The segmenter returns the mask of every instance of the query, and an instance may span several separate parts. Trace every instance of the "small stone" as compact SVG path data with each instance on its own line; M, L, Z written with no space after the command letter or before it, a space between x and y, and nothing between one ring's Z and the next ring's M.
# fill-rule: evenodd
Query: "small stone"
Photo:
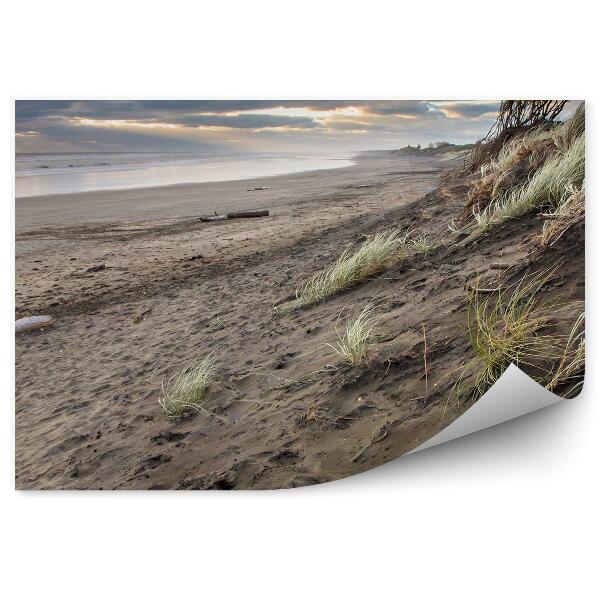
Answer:
M106 268L105 264L99 264L101 265L96 265L88 268L88 269L85 271L89 273L98 272L106 269Z

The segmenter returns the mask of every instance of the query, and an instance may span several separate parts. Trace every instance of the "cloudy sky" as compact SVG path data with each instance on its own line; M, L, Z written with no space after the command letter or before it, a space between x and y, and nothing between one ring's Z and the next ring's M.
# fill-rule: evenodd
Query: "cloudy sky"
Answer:
M269 152L287 151L320 152L395 148L444 140L456 143L472 142L486 133L495 120L498 101L396 101L277 100L177 101L171 100L111 101L18 100L16 104L16 152L66 152L195 151L226 150Z

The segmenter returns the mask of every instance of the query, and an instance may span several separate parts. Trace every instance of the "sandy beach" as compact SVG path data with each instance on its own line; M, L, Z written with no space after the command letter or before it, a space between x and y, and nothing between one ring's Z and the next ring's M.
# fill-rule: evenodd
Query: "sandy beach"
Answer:
M443 375L460 367L468 348L459 332L464 331L465 283L483 274L499 277L490 267L497 260L516 265L516 274L532 262L527 242L538 227L535 217L515 222L482 241L476 235L466 246L449 232L448 223L463 211L467 186L461 180L443 184L439 174L454 163L429 157L398 157L384 152L365 156L351 167L260 179L24 199L16 202L16 315L51 314L56 322L50 329L16 336L16 484L18 488L115 489L207 489L294 487L336 479L377 466L419 445L467 409L470 403L447 402L453 381ZM284 315L273 314L273 306L292 294L306 279L334 261L346 246L355 246L365 236L391 227L420 228L443 242L432 255L402 263L321 304ZM162 380L209 351L215 354L218 376L200 413L179 421L167 420L159 405ZM380 314L376 356L365 369L341 367L332 348L340 315L354 315L370 301ZM245 209L269 209L269 218L203 223L200 215ZM577 257L561 278L559 294L583 298ZM582 249L566 235L551 260L562 254L582 257ZM424 342L427 346L428 372L423 369Z

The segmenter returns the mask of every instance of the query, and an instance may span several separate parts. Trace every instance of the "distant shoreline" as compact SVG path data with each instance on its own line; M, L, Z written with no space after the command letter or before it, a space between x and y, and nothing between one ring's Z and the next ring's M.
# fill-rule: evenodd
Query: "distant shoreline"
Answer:
M15 195L17 199L105 191L120 191L134 189L145 189L186 184L210 183L228 181L238 181L313 171L343 168L354 164L356 155L316 155L267 153L254 155L186 153L104 153L104 156L121 157L113 162L100 159L99 153L78 154L59 153L52 155L20 155L22 163L17 162L15 177Z

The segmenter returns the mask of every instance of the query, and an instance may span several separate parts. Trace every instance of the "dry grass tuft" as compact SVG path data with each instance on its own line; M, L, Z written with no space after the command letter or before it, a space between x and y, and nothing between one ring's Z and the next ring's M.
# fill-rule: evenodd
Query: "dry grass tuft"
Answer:
M535 367L536 359L551 357L555 351L556 341L550 337L540 335L539 331L550 323L553 304L538 302L536 295L547 282L553 272L547 270L531 275L527 275L521 279L511 293L505 290L483 298L480 292L471 292L468 301L467 327L469 342L476 356L467 365L464 372L475 371L474 393L479 397L493 385L511 363Z
M581 391L583 384L583 379L585 368L585 317L583 312L578 318L573 326L564 348L562 356L560 360L553 370L553 374L546 386L550 391L554 391L567 385L571 386L562 394L565 397L572 397L576 395Z
M550 246L557 242L565 231L574 226L583 223L585 219L585 179L580 190L572 186L568 186L567 191L568 194L555 211L547 215L542 232L539 238L542 245Z
M481 212L473 211L474 218L482 229L486 230L511 218L521 216L535 209L544 208L555 210L564 202L572 188L582 186L585 175L585 142L584 135L580 135L571 145L565 153L557 152L549 158L543 164L524 185L513 189L500 199L491 204Z
M568 186L581 186L584 176L585 156L585 108L582 102L570 119L559 125L545 124L515 136L505 143L497 154L480 167L480 177L472 180L467 203L463 212L464 221L472 216L484 230L513 217L517 217L542 206L553 211L564 201Z
M469 217L473 211L480 212L486 208L492 203L500 199L512 189L522 184L555 150L552 132L547 128L537 128L513 139L502 147L498 155L480 168L480 177L472 182L468 197L468 201L463 214L463 219Z
M303 305L318 302L358 283L394 264L401 258L402 250L406 244L407 235L395 230L390 232L380 232L368 239L352 254L347 248L334 264L329 268L311 278L303 287L297 295Z
M347 321L345 332L341 333L335 328L339 339L335 346L330 344L329 345L341 358L343 362L352 365L358 365L366 361L369 355L371 347L371 340L374 329L379 320L371 314L373 309L372 305L368 304L356 319Z
M572 117L559 126L556 131L557 133L555 140L556 145L564 152L572 145L575 140L585 132L585 104L582 102L577 108Z
M352 254L347 248L332 266L309 279L297 293L298 303L296 307L304 306L321 301L361 282L410 256L418 254L428 254L438 245L427 233L411 232L405 232L398 230L393 230L386 232L380 232L369 238Z
M440 245L440 241L429 234L425 232L415 232L408 238L407 249L409 254L420 255L426 256L432 253Z
M191 412L200 410L208 388L216 371L215 363L211 353L202 360L196 360L183 370L177 373L167 380L162 382L163 397L159 399L159 403L169 418L180 418Z

